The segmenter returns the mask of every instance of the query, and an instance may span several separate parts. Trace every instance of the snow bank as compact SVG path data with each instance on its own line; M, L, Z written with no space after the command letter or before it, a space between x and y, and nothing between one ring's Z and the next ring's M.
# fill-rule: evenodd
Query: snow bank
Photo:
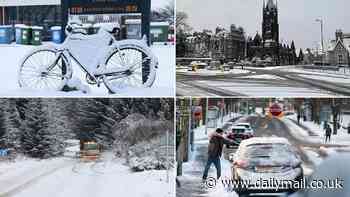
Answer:
M241 77L240 78L256 79L263 79L270 80L268 79L277 80L285 80L285 79L274 75L264 74L262 75L253 75Z

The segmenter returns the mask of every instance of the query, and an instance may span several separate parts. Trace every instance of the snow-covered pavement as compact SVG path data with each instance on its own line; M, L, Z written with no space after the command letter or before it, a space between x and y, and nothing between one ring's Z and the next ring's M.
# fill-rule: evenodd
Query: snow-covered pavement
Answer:
M107 90L103 84L99 87L92 85L88 85L85 80L85 74L78 65L72 62L73 70L73 79L77 81L80 85L85 87L89 93L87 95L81 91L61 92L63 91L41 91L25 90L18 87L18 73L19 65L25 55L35 47L33 46L12 44L8 45L0 44L0 54L1 60L0 64L2 68L2 75L0 79L0 84L2 84L2 88L0 90L0 96L14 96L18 97L25 96L37 96L41 97L54 96L74 96L72 97L81 96L105 96L109 95ZM156 45L152 45L152 50L158 58L159 62L159 66L157 70L157 76L153 86L150 88L128 88L123 90L117 94L113 95L114 96L174 96L175 88L175 45L162 45L158 44ZM52 43L43 43L47 45Z
M314 122L308 121L301 121L300 124L305 128L303 128L299 125L295 123L297 119L295 114L294 115L283 118L283 122L288 125L291 129L292 130L292 134L297 138L312 142L313 143L325 143L325 132L322 125L315 124ZM326 143L329 145L350 146L350 134L348 134L348 130L342 127L338 130L337 135L332 135L331 140L332 141ZM347 125L349 121L350 116L345 116L344 119L345 122L342 124ZM304 129L306 128L307 130Z
M154 197L172 197L175 193L174 183L175 177L174 173L169 173L169 182L167 182L167 173L165 170L155 171L131 172L129 168L122 163L126 161L111 158L107 153L101 162L79 162L74 160L60 159L66 161L64 165L61 165L56 169L45 174L34 180L32 179L24 184L17 184L17 186L12 188L11 192L6 193L7 188L16 184L7 180L15 179L19 182L27 177L31 177L34 172L30 170L23 170L19 169L13 170L16 175L9 174L6 176L1 175L0 190L0 196L28 197L30 196L45 197L49 196L54 197L74 197L79 196L92 197L121 196ZM18 163L10 164L9 165L25 166L29 169L33 166L32 162L23 163L19 161ZM39 161L45 166L52 168L53 163L46 160ZM6 168L7 165L1 164L0 170ZM5 188L4 183L8 184Z
M215 132L215 128L207 128L207 135L205 126L201 126L194 130L194 151L191 153L189 161L183 164L183 175L177 177L181 184L181 187L176 189L177 193L176 196L179 197L195 196L210 197L238 197L236 193L225 188L224 185L218 182L215 188L207 188L201 183L202 175L207 157L208 136L211 132ZM231 163L223 157L221 159L222 177L228 179L231 175ZM225 126L226 122L232 119L240 119L240 114L231 114L226 116L222 119L217 120L218 127L222 127ZM213 165L209 171L209 177L216 177L216 173Z

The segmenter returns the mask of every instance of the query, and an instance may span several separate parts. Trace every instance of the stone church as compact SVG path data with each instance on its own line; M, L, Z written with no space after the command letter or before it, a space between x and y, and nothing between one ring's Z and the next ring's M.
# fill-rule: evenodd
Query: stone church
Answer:
M263 10L262 37L258 32L253 39L250 36L247 41L247 55L250 60L257 57L261 59L265 59L269 58L274 65L279 65L296 64L297 59L295 49L294 42L293 40L290 46L279 42L279 30L278 11L278 7L277 0L274 3L274 0L268 0L266 4L265 0L264 1Z

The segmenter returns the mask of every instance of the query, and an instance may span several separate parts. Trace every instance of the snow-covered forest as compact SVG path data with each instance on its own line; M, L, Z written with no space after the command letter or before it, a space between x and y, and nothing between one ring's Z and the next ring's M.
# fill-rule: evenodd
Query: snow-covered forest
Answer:
M59 156L64 153L64 142L69 139L88 140L93 140L100 144L104 150L113 151L116 156L122 156L134 163L138 163L139 159L131 157L140 154L148 149L148 151L160 146L152 146L153 142L161 143L168 131L170 131L167 139L173 140L173 114L174 104L173 99L145 98L134 98L130 99L118 98L113 99L101 98L17 98L2 98L0 101L0 149L8 149L12 150L12 154L22 154L28 157L44 159ZM140 150L140 144L144 144Z

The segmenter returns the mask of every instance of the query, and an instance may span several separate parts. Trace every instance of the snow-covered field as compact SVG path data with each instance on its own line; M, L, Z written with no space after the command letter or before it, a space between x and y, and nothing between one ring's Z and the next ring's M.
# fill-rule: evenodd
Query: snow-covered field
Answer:
M0 96L44 96L42 97L51 96L105 96L109 95L107 90L102 83L101 87L88 85L85 80L85 74L77 65L73 63L73 79L79 81L74 83L81 83L81 86L87 87L88 95L80 91L65 92L59 91L41 91L25 90L18 87L18 71L20 62L27 53L35 47L31 46L11 44L12 45L0 45L0 51L2 74L0 80L0 84L2 84L2 88L0 90ZM157 76L156 80L151 88L124 89L124 90L112 96L166 96L170 97L175 95L175 45L153 45L151 48L158 58L159 62L159 67L157 71ZM50 44L49 42L44 44Z
M40 160L26 159L11 163L0 163L0 196L28 197L32 196L41 197L74 197L78 196L91 197L122 196L149 197L173 197L175 194L175 175L172 169L169 175L169 181L167 181L167 173L165 170L157 171L131 172L128 166L123 165L124 161L110 158L108 155L100 162L79 162L73 159L61 158L46 160Z

